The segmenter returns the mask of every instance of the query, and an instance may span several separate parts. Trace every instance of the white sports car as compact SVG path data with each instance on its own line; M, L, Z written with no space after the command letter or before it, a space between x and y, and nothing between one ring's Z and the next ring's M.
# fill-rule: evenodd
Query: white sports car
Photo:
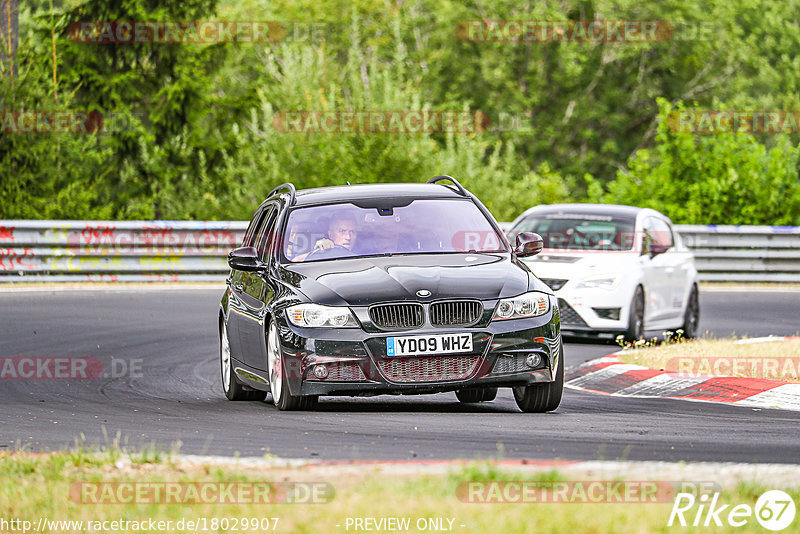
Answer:
M669 218L654 210L627 206L587 204L539 205L528 210L513 222L508 234L512 236L521 232L537 232L544 239L544 250L537 256L524 259L534 273L554 291L560 307L562 334L575 336L592 335L609 338L623 334L628 341L642 338L645 331L682 329L684 338L696 337L699 318L698 284L693 255L673 229Z

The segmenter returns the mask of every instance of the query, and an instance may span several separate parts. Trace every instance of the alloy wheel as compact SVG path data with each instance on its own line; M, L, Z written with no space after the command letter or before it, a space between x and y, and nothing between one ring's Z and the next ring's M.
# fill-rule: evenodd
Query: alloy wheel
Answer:
M270 325L267 342L268 362L268 367L270 390L272 392L273 402L277 405L281 396L283 383L281 369L282 371L282 364L277 327L274 322Z

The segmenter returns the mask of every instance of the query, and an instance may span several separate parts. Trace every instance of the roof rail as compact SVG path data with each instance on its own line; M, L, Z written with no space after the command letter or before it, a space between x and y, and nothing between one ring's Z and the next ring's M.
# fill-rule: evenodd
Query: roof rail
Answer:
M290 200L289 204L290 206L295 204L296 195L296 191L295 186L291 183L283 183L275 188L269 192L266 198L268 199L281 189L287 189L290 193Z
M427 183L435 184L443 180L448 180L452 182L455 186L458 192L463 196L469 196L469 194L465 188L454 178L448 175L440 175L435 177L428 180Z

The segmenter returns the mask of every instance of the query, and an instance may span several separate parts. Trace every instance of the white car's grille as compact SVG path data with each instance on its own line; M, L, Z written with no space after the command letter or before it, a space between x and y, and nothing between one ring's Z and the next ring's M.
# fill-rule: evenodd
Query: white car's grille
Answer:
M584 327L588 326L578 313L563 299L559 299L558 302L560 313L560 319L561 325L579 326Z

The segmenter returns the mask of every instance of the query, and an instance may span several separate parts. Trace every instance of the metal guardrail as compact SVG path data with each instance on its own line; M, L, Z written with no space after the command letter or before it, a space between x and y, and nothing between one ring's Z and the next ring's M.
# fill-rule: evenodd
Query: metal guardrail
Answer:
M687 245L694 253L696 266L702 281L765 282L800 282L800 226L744 226L722 225L676 225L677 230Z
M97 281L220 281L228 269L224 255L241 242L248 223L241 221L218 222L166 221L116 221L6 220L0 222L0 282Z
M228 271L225 254L241 242L247 225L245 221L201 222L179 221L108 221L0 220L0 282L104 281L221 281ZM703 281L772 282L800 282L800 227L772 226L727 226L677 225L676 229L695 254L697 268Z

